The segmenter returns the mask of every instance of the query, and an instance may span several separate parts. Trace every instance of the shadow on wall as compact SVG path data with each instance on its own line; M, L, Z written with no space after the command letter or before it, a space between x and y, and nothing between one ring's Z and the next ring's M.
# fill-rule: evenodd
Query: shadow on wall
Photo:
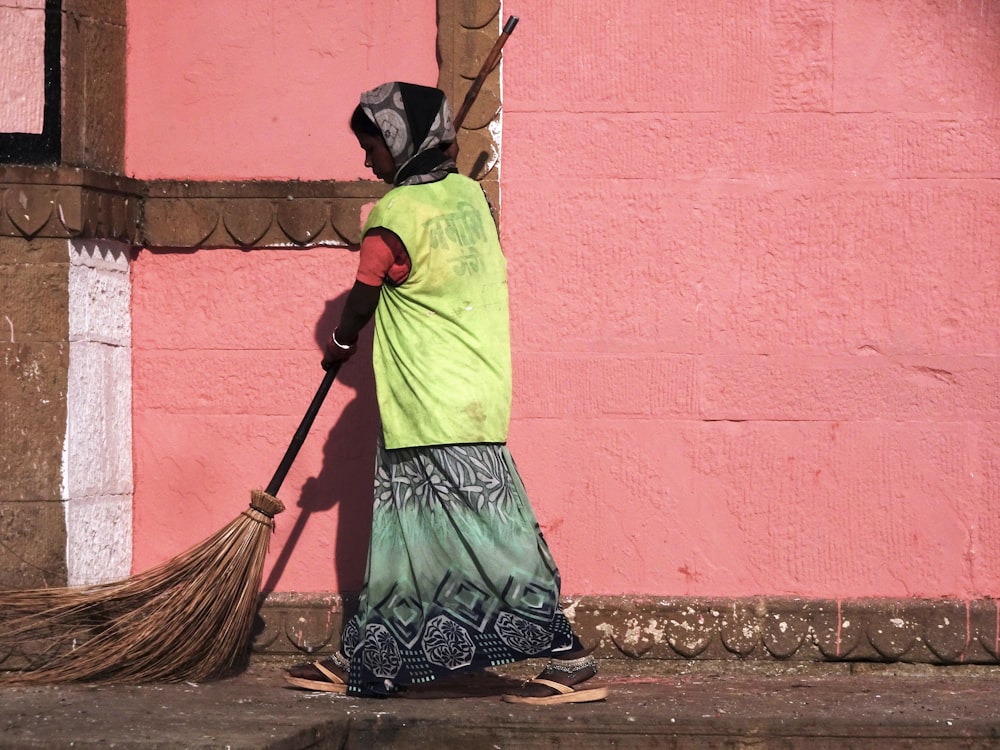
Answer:
M335 569L341 595L359 592L363 582L371 525L375 445L379 428L373 371L371 366L372 328L370 324L362 331L356 355L342 366L332 389L347 388L354 391L354 397L346 405L326 438L320 473L305 482L298 505L299 515L262 589L263 595L274 591L307 525L320 519L312 517L337 508L336 536L332 545ZM315 326L315 338L319 348L317 355L317 386L322 375L319 364L326 341L338 322L347 296L346 292L327 303ZM333 581L315 581L314 591L329 591L333 589ZM316 434L308 439L319 439Z

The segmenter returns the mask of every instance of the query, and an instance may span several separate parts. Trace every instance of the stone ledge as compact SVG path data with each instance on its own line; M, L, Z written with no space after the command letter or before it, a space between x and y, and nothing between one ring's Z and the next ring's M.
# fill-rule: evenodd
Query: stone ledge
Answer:
M146 186L142 244L148 247L210 248L215 247L279 247L315 245L347 245L360 243L362 207L377 201L389 187L375 181L234 181L230 182L150 181Z
M991 599L964 600L942 599L883 599L815 600L788 598L673 598L583 597L563 600L564 610L585 642L597 643L597 653L604 658L656 660L805 661L866 661L938 664L998 664L998 602ZM345 612L353 611L356 600L333 595L313 597L293 594L271 594L263 602L254 642L254 656L295 658L328 652L338 645Z
M78 168L9 166L0 168L0 235L24 239L47 238L108 239L146 247L199 248L222 247L284 247L322 244L343 245L359 243L362 208L384 196L388 186L372 181L222 181L141 181Z
M142 182L133 179L71 167L54 167L0 166L0 235L32 239L37 237L53 238L108 239L134 244L139 237L142 197Z

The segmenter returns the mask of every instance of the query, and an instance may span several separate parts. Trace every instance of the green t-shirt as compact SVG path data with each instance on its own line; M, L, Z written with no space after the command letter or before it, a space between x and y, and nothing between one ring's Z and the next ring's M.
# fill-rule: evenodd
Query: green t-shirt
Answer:
M402 285L384 284L376 313L373 361L385 447L394 448L431 445L506 441L510 416L511 374L506 263L487 202L477 182L454 173L437 182L395 188L385 195L371 211L363 231L378 227L389 229L403 241L411 260L411 272Z

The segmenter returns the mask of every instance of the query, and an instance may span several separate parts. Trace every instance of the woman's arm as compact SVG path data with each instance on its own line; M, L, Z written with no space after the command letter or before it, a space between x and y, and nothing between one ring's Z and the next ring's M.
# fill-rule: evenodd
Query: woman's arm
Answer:
M339 325L326 343L322 365L325 370L329 370L334 363L346 361L354 354L357 348L357 341L359 332L373 316L379 300L381 287L368 285L357 280L348 295Z
M349 345L356 343L360 331L370 321L376 310L380 296L381 287L368 285L360 281L356 281L347 298L336 333L337 341L342 344Z
M328 368L333 362L346 360L354 354L359 333L374 315L379 302L382 282L388 280L396 284L404 282L410 271L410 260L402 242L392 231L382 228L376 228L369 231L362 240L357 278L346 300L336 332L327 343L323 363L324 368Z

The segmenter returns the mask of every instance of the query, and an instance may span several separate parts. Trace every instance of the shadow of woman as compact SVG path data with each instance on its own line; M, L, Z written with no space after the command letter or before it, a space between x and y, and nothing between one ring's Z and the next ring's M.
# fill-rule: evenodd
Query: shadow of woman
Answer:
M339 593L343 596L358 593L363 583L371 525L375 446L379 427L374 379L371 364L371 325L362 332L356 354L340 368L335 383L355 391L354 398L346 405L326 439L320 473L305 482L298 503L300 512L261 591L265 595L275 590L312 514L325 512L337 507L338 513L333 551ZM347 293L327 303L315 326L315 337L320 350L317 354L317 373L322 373L319 364L326 341L339 320ZM316 591L330 591L333 581L316 581Z

